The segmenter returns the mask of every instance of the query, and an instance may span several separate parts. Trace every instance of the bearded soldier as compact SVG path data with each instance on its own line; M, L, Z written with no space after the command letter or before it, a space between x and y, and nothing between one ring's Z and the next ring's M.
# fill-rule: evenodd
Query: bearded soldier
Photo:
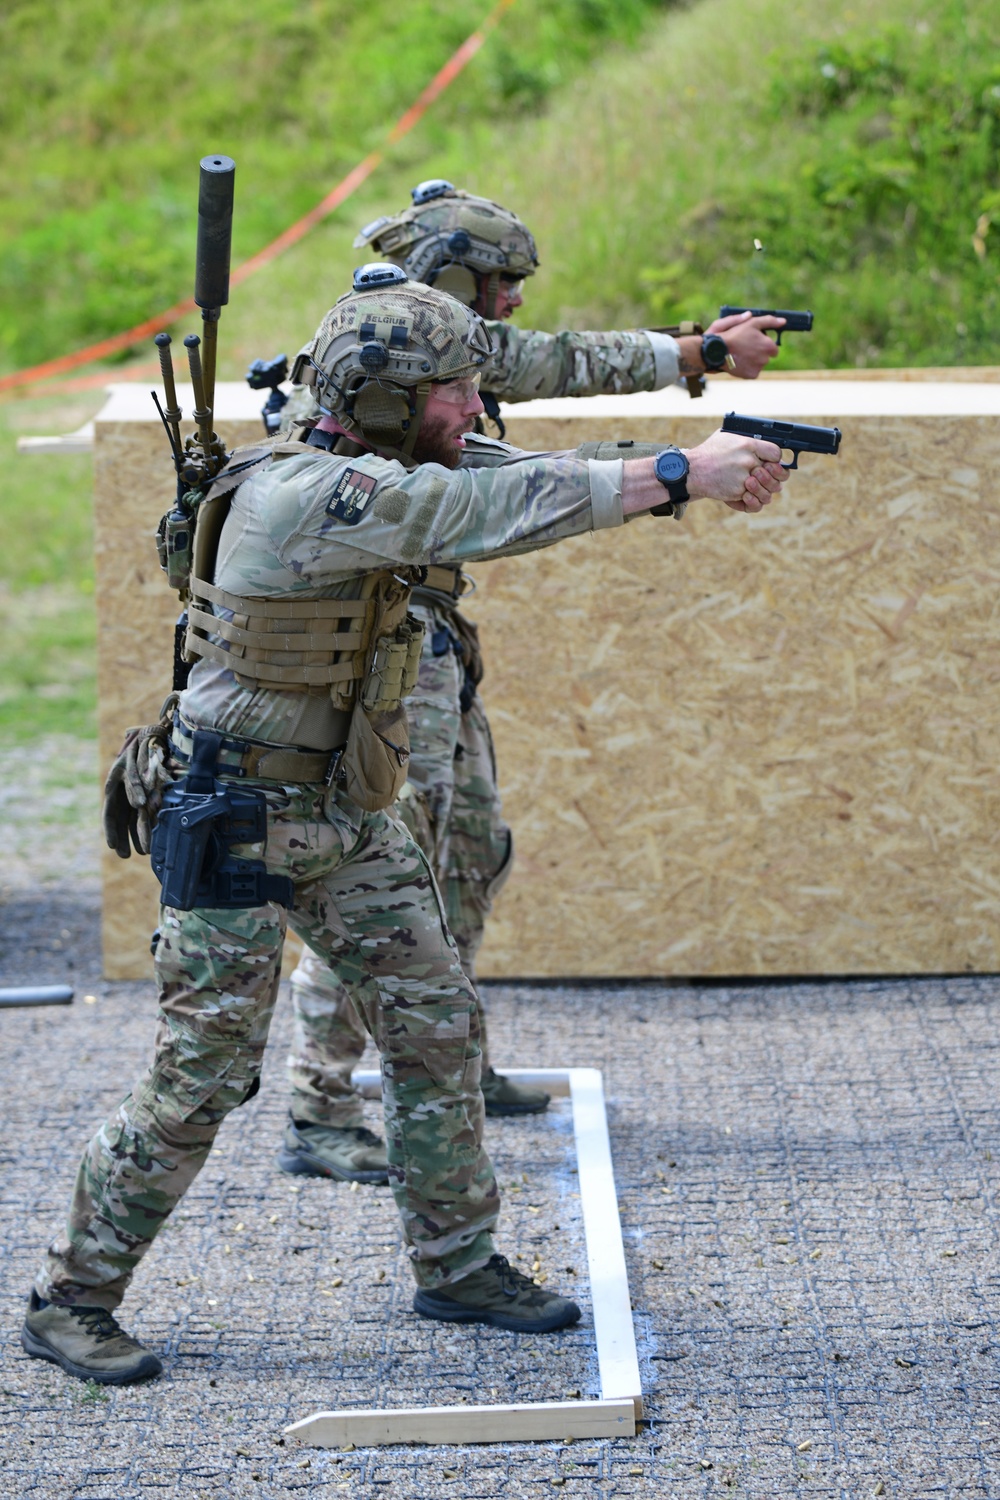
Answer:
M239 870L275 897L240 906L206 862L200 873L218 904L163 907L156 959L160 1014L153 1061L85 1150L66 1227L40 1267L21 1334L25 1349L81 1378L122 1385L158 1374L161 1361L123 1331L113 1315L143 1254L206 1160L223 1117L255 1094L275 996L288 906L310 946L345 977L381 1055L389 1174L416 1280L415 1311L427 1317L540 1333L571 1325L580 1315L575 1303L528 1280L494 1249L500 1194L484 1141L477 1005L447 925L428 859L390 808L405 775L408 736L401 701L415 679L421 631L406 604L424 570L526 552L705 495L757 512L784 480L779 450L767 442L718 434L688 453L636 444L627 463L614 443L594 453L529 454L469 433L483 408L476 389L493 344L483 320L445 293L410 282L395 265L363 267L297 360L296 375L312 384L323 415L305 442L290 441L223 471L198 512L186 649L195 662L173 719L140 732L139 759L149 765L154 741L164 746L166 775L185 778L166 792L153 845L166 825L170 800L194 795L195 770L211 763L208 804L241 794L266 812L262 838L230 850ZM120 853L135 825L136 810L112 774L104 817ZM180 831L173 852L181 863L190 836Z
M534 238L518 217L497 204L435 179L413 189L410 209L369 224L354 242L403 267L409 277L450 293L486 319L497 350L483 374L485 412L504 437L498 403L559 396L585 396L656 389L706 370L730 369L741 378L755 378L778 348L763 330L782 327L783 318L739 316L719 320L703 335L649 331L558 333L519 330L508 319L522 303L521 285L539 266ZM409 778L397 810L428 856L444 897L447 919L468 976L473 980L486 917L512 866L512 835L502 815L491 734L478 689L483 669L476 628L459 609L470 582L459 568L436 566L412 596L411 606L425 628L417 689L408 701L411 743ZM367 1182L386 1181L385 1146L364 1124L362 1100L349 1080L365 1046L365 1030L343 978L307 947L291 979L295 1026L290 1066L291 1110L279 1163L285 1171ZM491 1067L480 999L480 1045L483 1056L482 1089L488 1115L520 1115L545 1109L549 1095L516 1083ZM291 398L285 421L314 422L320 411L308 386Z

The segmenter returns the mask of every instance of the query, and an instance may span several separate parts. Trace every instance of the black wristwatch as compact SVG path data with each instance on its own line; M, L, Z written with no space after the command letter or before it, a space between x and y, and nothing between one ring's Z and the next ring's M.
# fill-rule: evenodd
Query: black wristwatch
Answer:
M652 508L649 514L681 517L689 497L687 482L689 471L689 464L685 455L675 446L663 450L657 455L654 465L655 476L668 492L670 500L664 504Z
M728 357L728 349L724 338L716 333L707 333L702 336L701 347L701 356L706 372L716 373L726 368Z

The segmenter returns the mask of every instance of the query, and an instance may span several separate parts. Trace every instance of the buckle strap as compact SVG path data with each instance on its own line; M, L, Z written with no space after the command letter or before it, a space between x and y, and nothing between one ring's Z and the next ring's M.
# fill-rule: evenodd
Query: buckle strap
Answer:
M340 434L328 432L313 426L304 441L307 445L332 452Z
M468 589L471 581L462 573L461 569L451 568L435 565L426 566L425 575L418 588L446 594L457 601Z
M305 750L222 736L216 764L224 775L294 783L331 784L339 768L344 746L330 752ZM189 762L193 748L193 728L175 715L170 747L180 761Z

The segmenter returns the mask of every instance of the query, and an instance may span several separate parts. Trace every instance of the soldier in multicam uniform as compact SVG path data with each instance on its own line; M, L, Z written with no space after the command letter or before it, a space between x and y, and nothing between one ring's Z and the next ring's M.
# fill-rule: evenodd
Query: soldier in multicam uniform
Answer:
M217 776L267 799L266 841L243 847L243 858L265 858L270 878L292 879L296 928L346 979L381 1054L390 1179L418 1286L413 1307L423 1316L541 1333L578 1320L578 1306L520 1274L493 1248L500 1193L485 1149L476 999L450 935L430 864L403 824L387 812L406 774L406 718L400 701L415 673L420 630L405 608L419 570L534 550L682 500L684 470L691 499L710 494L738 509L758 511L784 479L777 447L719 433L691 452L636 445L636 462L623 463L614 444L596 453L526 454L487 439L465 440L482 408L476 387L492 344L484 322L460 303L388 266L363 268L298 359L297 372L313 380L324 414L306 443L283 443L231 478L224 470L199 511L187 648L195 663L173 721L138 732L126 750L155 786L156 748L169 732L165 773L182 773L197 736L219 735ZM153 1062L89 1144L81 1164L66 1230L50 1247L31 1294L21 1340L26 1350L81 1378L123 1385L160 1373L160 1360L122 1330L114 1315L138 1263L204 1163L224 1117L255 1094L277 989L286 911L272 901L253 908L163 908L156 955L160 1016ZM105 822L118 852L151 811L119 764L109 777Z
M728 366L741 378L755 378L778 348L764 330L782 327L782 318L740 316L717 320L704 337L649 331L548 333L518 329L507 320L522 302L520 284L539 266L535 241L519 217L497 204L435 179L413 189L411 208L368 225L354 242L401 266L412 279L448 292L485 318L497 350L483 374L485 412L504 437L498 403L657 389L706 369ZM409 778L397 810L430 860L443 895L449 926L468 976L475 981L475 961L492 902L511 872L513 837L502 815L492 738L478 687L483 666L475 627L458 607L469 582L459 568L434 567L412 597L411 608L426 628L417 688L408 701L411 744ZM307 946L291 978L295 1033L289 1063L292 1106L278 1165L289 1172L364 1182L386 1181L385 1145L364 1125L362 1101L350 1077L365 1048L366 1032L343 978ZM549 1095L519 1084L492 1068L480 996L480 1045L483 1057L482 1089L488 1116L521 1115L545 1109ZM312 387L303 387L285 408L285 428L300 432L320 415Z

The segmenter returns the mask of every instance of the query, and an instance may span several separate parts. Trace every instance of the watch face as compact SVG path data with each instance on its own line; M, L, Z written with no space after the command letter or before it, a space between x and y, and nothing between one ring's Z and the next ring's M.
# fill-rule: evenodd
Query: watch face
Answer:
M712 370L719 370L725 365L727 353L727 346L723 337L717 334L709 334L704 336L702 343L702 357L707 369Z
M669 483L682 480L686 477L689 471L688 461L683 454L677 451L666 451L658 455L655 462L655 472L658 479L664 483Z

